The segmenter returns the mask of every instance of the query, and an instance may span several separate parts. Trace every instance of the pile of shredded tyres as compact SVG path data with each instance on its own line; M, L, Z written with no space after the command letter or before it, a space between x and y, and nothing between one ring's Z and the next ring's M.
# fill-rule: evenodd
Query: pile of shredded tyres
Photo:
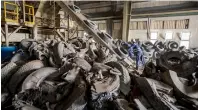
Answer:
M37 41L33 39L25 39L20 42L20 48L8 62L3 62L1 66L1 102L2 110L10 110L14 109L27 110L198 110L198 57L198 48L186 49L183 47L179 47L178 43L174 41L166 41L168 42L156 41L154 45L150 41L142 42L141 46L146 63L141 71L135 69L135 60L127 65L121 60L116 57L116 55L111 53L109 49L94 41L92 37L80 37L71 39L66 42L55 40L51 40ZM112 43L122 47L122 40L113 40ZM128 56L127 50L124 55ZM128 48L121 48L126 50Z

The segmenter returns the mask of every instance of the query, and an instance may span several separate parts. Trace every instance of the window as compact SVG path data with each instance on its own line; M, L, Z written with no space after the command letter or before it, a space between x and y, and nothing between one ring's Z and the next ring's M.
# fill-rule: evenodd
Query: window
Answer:
M165 40L171 40L173 37L173 33L171 32L166 32L165 35Z
M151 23L151 29L163 29L163 22L165 21L159 20L152 20Z
M189 25L189 19L185 19L183 20L177 20L176 23L176 29L188 29Z
M158 33L156 32L152 32L150 38L150 42L152 42L154 44L157 40Z
M131 24L130 25L129 29L132 30L143 30L147 29L147 21L133 21L129 23Z
M102 32L106 32L106 23L98 23L98 29Z
M151 29L188 29L189 27L189 19L184 19L180 20L151 20Z
M181 37L180 46L185 46L187 50L189 47L189 42L190 36L190 32L183 32L182 34L181 32Z
M175 29L175 25L176 21L174 20L167 20L165 21L164 22L164 29Z
M106 30L106 23L98 23L98 26L99 30Z

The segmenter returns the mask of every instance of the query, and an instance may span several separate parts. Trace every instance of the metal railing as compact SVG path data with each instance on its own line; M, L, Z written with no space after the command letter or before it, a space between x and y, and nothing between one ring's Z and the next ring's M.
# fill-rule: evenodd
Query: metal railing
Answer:
M25 4L25 16L28 17L24 19L26 20L24 20L25 24L34 24L35 23L34 12L34 7L30 5ZM28 13L27 11L28 9ZM27 10L26 11L26 9L27 9Z
M4 2L4 17L6 22L13 22L18 23L19 21L18 22L19 17L18 8L17 4L9 2ZM6 6L10 5L14 7L14 10L10 11L8 11L6 7L8 7ZM14 19L10 18L8 18L9 15L14 16Z

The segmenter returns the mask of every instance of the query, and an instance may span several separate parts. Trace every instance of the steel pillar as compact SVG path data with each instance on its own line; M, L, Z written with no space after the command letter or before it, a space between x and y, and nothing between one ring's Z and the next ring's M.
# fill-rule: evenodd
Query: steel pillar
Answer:
M8 24L5 24L5 38L6 46L9 46L9 42L8 31Z
M122 28L123 26L122 33L122 40L124 41L128 41L129 28L130 22L131 7L131 1L125 1L124 4L123 15L123 19Z
M37 40L37 37L38 29L37 25L34 25L33 28L33 39Z
M70 19L69 21L70 17L68 13L68 16L67 23L68 29L67 36L69 40L70 37L70 22L69 24Z
M108 19L106 25L107 23L107 33L112 36L112 26L113 22L112 24L112 19Z

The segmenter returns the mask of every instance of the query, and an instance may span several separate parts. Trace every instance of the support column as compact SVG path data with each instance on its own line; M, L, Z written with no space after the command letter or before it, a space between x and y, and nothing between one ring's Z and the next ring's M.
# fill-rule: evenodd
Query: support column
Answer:
M33 39L37 40L38 30L38 29L37 25L34 25L33 28Z
M107 27L107 33L112 36L112 19L108 19L106 23Z
M25 17L26 19L25 12L25 0L23 0L22 5L23 3L22 7L23 5L23 19L24 21L23 22L25 23Z
M69 30L70 26L69 24L71 23L69 23L70 19L69 21L70 18L68 13L67 25L68 26L67 30L68 29L67 35L68 34L67 36L69 37L66 38L70 39L70 28Z
M65 43L68 39L67 40L68 36L67 38L67 31L68 33L67 29L64 29L64 39Z
M131 1L126 1L124 2L123 15L123 19L122 28L123 26L122 33L122 40L124 41L128 41L129 28L130 22L131 7Z
M77 38L78 36L78 31L79 33L78 28L78 24L76 28L77 28Z
M8 33L8 24L5 24L5 38L6 46L9 46L9 42Z

